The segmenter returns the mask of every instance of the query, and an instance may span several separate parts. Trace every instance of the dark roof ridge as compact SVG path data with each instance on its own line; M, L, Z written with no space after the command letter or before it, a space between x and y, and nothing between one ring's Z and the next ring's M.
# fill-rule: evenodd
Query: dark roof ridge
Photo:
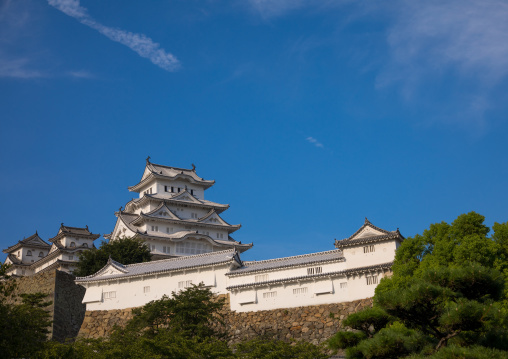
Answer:
M267 263L280 261L288 259L301 258L306 257L310 257L318 255L330 253L335 252L342 252L342 250L338 249L335 249L326 251L310 253L300 255L270 259L257 261L243 261L244 264L259 263Z
M229 253L233 253L237 251L233 248L232 248L224 250L213 252L204 253L200 254L190 255L173 258L163 259L154 261L146 262L136 263L125 265L123 265L127 268L141 265L145 265L148 263L155 263L162 262L177 261L186 259L189 257L202 257L209 256L214 254Z
M381 270L393 267L393 262L384 263L375 265L354 268L337 271L321 273L319 274L298 276L292 277L282 278L261 282L254 282L235 285L226 287L226 290L237 289L252 286L260 286L280 283L290 281L310 279L335 275L345 275L362 271Z

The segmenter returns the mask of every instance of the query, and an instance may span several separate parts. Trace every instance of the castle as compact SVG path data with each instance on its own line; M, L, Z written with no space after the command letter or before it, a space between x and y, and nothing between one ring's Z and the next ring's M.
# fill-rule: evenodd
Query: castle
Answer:
M87 289L83 299L88 311L113 310L137 307L195 284L202 283L218 294L229 294L230 310L242 312L346 302L372 297L380 279L391 274L391 268L396 250L404 239L399 231L387 231L377 227L367 220L352 236L335 242L335 249L327 251L296 256L258 261L242 261L240 254L253 246L235 240L230 235L241 227L227 223L220 215L230 206L205 200L205 190L216 183L198 176L194 164L191 170L154 164L147 158L141 181L128 189L139 194L139 198L133 199L115 213L117 220L112 232L103 236L111 241L124 237L141 238L148 246L152 255L152 262L125 265L110 259L105 267L93 275L76 278L75 282ZM73 266L69 263L70 253L93 247L93 240L99 237L84 229L62 226L51 247L35 235L5 250L9 255L7 259L18 275L27 275L38 272L36 263L26 262L28 251L40 250L43 259L49 256L46 267L68 270ZM24 248L17 258L15 251Z

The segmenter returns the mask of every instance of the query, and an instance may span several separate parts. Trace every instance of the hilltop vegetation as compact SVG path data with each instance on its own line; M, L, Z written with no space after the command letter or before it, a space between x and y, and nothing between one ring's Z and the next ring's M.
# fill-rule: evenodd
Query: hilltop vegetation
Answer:
M489 237L490 230L484 223L485 217L473 212L459 216L452 224L443 222L432 225L420 235L406 239L398 250L393 267L393 276L383 279L375 290L374 307L349 316L343 323L351 330L338 332L328 343L332 349L346 349L347 358L480 358L508 358L508 352L508 239L508 222L503 224L494 223L494 233Z

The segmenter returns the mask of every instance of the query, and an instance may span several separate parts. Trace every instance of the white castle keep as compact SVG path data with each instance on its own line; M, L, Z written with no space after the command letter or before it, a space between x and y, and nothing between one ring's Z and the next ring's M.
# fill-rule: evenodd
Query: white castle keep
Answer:
M391 268L396 250L404 239L399 231L387 231L373 225L366 219L362 227L348 238L335 242L335 250L261 261L241 261L240 253L253 246L236 241L229 235L239 229L241 225L230 225L218 215L230 206L204 200L204 191L213 185L214 181L205 180L197 175L195 169L184 169L153 164L148 157L143 175L139 183L128 190L139 193L139 198L130 201L116 213L117 221L113 232L103 236L112 241L124 236L141 238L148 244L154 259L163 258L152 262L124 265L110 259L105 267L93 275L76 278L76 282L87 289L83 301L89 311L119 309L137 307L195 284L202 283L218 294L230 294L230 309L241 312L345 302L372 297L380 279L391 274Z
M104 235L105 239L114 240L123 237L133 237L143 239L149 246L153 259L161 259L220 251L233 248L240 252L250 249L253 244L243 244L234 240L230 235L241 227L241 225L231 225L221 218L220 214L229 208L229 205L212 202L205 199L204 191L214 185L215 181L206 180L196 175L195 166L191 169L185 169L153 164L148 156L145 169L139 183L128 188L132 192L139 193L139 198L133 199L125 205L125 210L120 209L116 214L117 222L112 233Z

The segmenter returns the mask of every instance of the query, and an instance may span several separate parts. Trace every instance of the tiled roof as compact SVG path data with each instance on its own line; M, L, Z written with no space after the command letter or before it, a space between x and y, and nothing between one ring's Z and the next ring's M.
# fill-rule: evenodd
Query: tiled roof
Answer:
M289 257L286 257L268 260L258 261L244 261L242 267L229 272L225 275L232 276L240 275L242 274L287 267L291 267L308 265L316 263L320 263L334 261L343 261L344 259L341 249L327 251L314 253Z
M143 197L133 199L126 204L126 209L131 205L141 205L147 201L154 200L163 202L167 204L184 203L187 205L193 206L201 208L213 208L219 213L220 213L229 208L229 204L222 204L202 199L199 199L194 196L190 194L196 201L189 201L181 200L177 198L181 193L172 194L172 195L168 193L168 196L156 193L154 194L144 194Z
M350 239L338 240L334 243L336 248L343 248L358 245L366 244L371 243L380 242L392 239L396 239L402 242L405 238L397 231L387 234L356 238Z
M139 190L144 184L148 183L155 178L170 179L172 180L181 177L185 178L191 181L191 182L198 183L205 186L206 189L210 187L216 182L212 180L206 180L198 176L195 171L195 167L192 169L186 169L155 164L150 162L148 158L147 160L144 175L138 184L127 188L130 190L135 192Z
M341 276L348 276L353 274L369 272L385 271L391 269L393 262L364 267L361 267L344 270L311 275L307 275L294 277L284 278L262 282L255 282L249 283L230 286L225 289L231 290L249 287L257 287L277 284L281 283L299 281L318 278L322 277Z
M101 281L120 278L148 275L187 269L196 268L228 263L239 265L241 262L237 252L233 249L229 249L224 251L195 255L149 262L125 265L112 260L102 269L98 272L90 276L76 278L76 282L80 282ZM118 269L121 269L124 273L105 276L98 276L111 264Z
M157 209L145 214L142 211L139 215L135 214L129 214L132 216L136 216L136 218L132 218L129 222L130 229L136 233L137 229L131 229L130 227L141 225L150 220L155 220L172 223L187 225L193 225L198 227L213 228L221 228L227 230L229 234L234 232L241 228L241 225L232 225L223 220L212 208L209 213L203 217L198 219L180 219L175 213L168 209L170 215L166 217L158 215L157 211L164 210L165 205L161 204ZM215 213L223 223L216 223L203 222L209 217ZM127 213L122 211L122 214Z
M36 233L29 237L22 240L18 241L18 243L3 250L4 253L9 253L23 247L37 248L41 248L46 249L51 246L45 242L45 241L41 239L37 232Z
M80 237L89 238L94 240L100 237L100 235L98 234L93 234L88 228L88 226L84 227L85 228L79 227L74 227L66 226L62 223L61 222L61 226L56 236L52 238L49 239L50 242L54 242L63 237L67 236Z
M347 247L364 244L370 243L379 242L392 239L397 239L402 242L404 238L400 233L398 229L395 231L388 231L373 225L366 217L365 221L362 227L359 228L354 234L347 238L342 240L335 240L335 247L341 249ZM374 231L367 229L367 233L363 230L368 227Z

